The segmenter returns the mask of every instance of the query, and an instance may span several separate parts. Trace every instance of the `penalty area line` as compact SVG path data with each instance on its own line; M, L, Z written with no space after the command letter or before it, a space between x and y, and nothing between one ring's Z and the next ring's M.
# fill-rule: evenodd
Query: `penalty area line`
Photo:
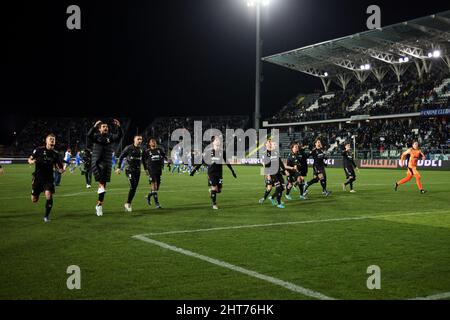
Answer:
M323 294L280 279L259 273L255 271L247 269L216 259L191 251L181 248L159 241L147 237L143 235L137 235L132 237L133 238L139 240L158 246L162 248L204 261L217 266L241 273L254 278L265 281L303 295L320 300L334 300L334 299Z

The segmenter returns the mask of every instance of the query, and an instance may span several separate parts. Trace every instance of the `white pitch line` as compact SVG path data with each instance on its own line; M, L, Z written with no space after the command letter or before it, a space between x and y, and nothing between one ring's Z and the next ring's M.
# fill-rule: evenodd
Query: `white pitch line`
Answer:
M418 297L408 300L438 300L450 298L450 292L444 292L446 293L441 293L428 296L424 297Z
M247 269L219 260L206 256L162 242L146 237L142 235L132 236L134 238L160 247L166 249L188 256L228 269L268 282L287 289L294 292L310 297L322 300L334 300L334 298L329 297L319 292L314 291L283 280L259 273L255 271Z
M330 222L348 221L355 220L363 220L381 218L401 216L406 216L428 214L438 213L442 213L444 211L436 210L437 211L419 212L405 213L382 215L365 216L347 217L337 218L323 219L311 220L293 221L262 224L243 225L233 226L217 227L213 228L197 229L180 230L161 232L149 233L137 235L135 236L154 236L163 235L180 234L215 231L228 230L251 228L267 227L278 226L319 223Z

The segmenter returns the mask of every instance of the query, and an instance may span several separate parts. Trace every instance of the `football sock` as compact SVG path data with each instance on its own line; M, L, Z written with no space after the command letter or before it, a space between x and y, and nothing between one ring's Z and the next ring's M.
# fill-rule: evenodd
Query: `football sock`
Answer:
M45 217L48 217L51 211L53 204L53 198L51 198L46 200L45 209Z
M216 191L212 190L211 191L210 195L212 202L213 203L211 204L216 205Z

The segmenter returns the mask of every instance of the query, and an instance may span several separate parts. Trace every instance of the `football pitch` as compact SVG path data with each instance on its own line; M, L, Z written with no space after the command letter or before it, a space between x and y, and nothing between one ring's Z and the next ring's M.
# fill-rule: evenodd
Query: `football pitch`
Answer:
M123 207L128 191L128 183L124 174L114 175L108 187L102 217L95 216L96 187L87 190L80 172L63 174L61 186L57 187L50 223L43 223L44 197L35 205L30 200L32 166L24 165L9 165L0 180L0 299L300 299L450 299L450 172L421 171L423 184L428 193L420 195L413 179L394 193L393 183L405 175L405 171L373 169L361 170L355 185L356 193L343 192L341 185L345 177L342 169L327 169L329 188L333 193L330 197L322 197L320 184L313 185L306 201L299 200L297 191L293 190L294 201L284 200L287 209L276 209L268 201L262 205L257 204L264 192L264 180L259 174L260 167L236 167L237 180L224 168L224 191L218 195L219 211L211 210L206 174L202 173L193 176L164 172L159 197L163 210L148 206L144 196L149 192L148 181L143 173L133 205L133 213L125 213ZM69 290L66 284L68 277L67 268L72 265L80 266L81 274L81 289ZM368 289L367 283L372 274L367 272L370 266L379 266L380 289Z

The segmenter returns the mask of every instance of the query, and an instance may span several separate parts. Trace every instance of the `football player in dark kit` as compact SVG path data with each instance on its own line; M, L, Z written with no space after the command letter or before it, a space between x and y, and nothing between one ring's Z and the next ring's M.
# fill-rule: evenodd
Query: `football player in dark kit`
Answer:
M314 141L315 148L311 151L310 156L312 156L314 160L313 168L314 172L313 175L313 179L306 183L305 188L305 195L309 187L314 184L320 181L323 190L322 194L326 196L330 196L331 192L327 190L327 186L326 173L325 169L327 156L322 149L322 145L320 139L316 139L315 143Z
M345 149L342 154L343 158L343 165L346 176L347 181L346 182L342 184L343 188L343 191L346 191L346 186L348 185L350 186L350 190L351 194L356 192L353 188L353 183L356 179L356 176L355 169L359 170L353 158L351 151L350 143L346 143L345 145Z
M287 178L285 198L289 200L292 200L290 193L292 189L295 185L299 185L300 174L299 169L300 161L299 150L299 146L297 142L291 143L291 151L288 156L286 162Z
M223 164L225 164L230 170L234 178L237 178L236 174L234 170L231 165L227 162L225 149L223 151L222 144L222 140L220 136L212 136L211 141L212 147L210 151L210 163L204 160L205 156L203 156L202 163L195 165L194 169L190 172L190 176L194 176L197 170L204 164L207 166L209 191L212 204L212 208L215 210L219 209L217 205L217 194L221 193L223 184Z
M283 172L287 173L286 168L278 153L272 140L268 139L265 144L265 151L261 158L261 162L264 168L264 173L266 188L265 192L264 197L259 200L259 204L263 204L271 192L273 187L275 187L275 192L274 197L271 197L272 206L276 204L277 208L284 209L285 207L281 201L282 193L284 189L284 185ZM278 162L278 169L275 174L273 171L272 164Z
M90 150L91 149L86 149L82 151L81 156L82 169L81 170L82 173L85 177L86 184L86 188L91 188L92 174L92 154Z
M119 132L116 135L109 132L108 124L98 120L88 133L88 139L93 143L92 156L92 171L96 180L99 184L98 192L98 199L96 207L96 212L97 216L103 216L103 209L102 207L106 191L106 183L110 181L112 168L112 162L113 144L119 142L123 135L123 131L118 120L114 119L113 122Z
M308 166L307 159L308 159L310 155L309 154L302 145L303 144L299 143L299 154L298 152L299 162L298 166L299 174L297 180L297 184L299 185L300 191L300 198L301 200L305 200L306 198L304 193L306 181L305 180L308 173Z
M33 203L37 203L39 199L40 193L44 192L46 199L44 222L50 222L49 217L53 204L53 194L55 193L54 176L54 168L56 167L59 172L63 174L64 170L62 160L58 152L54 150L56 140L54 134L49 134L46 138L46 145L38 148L34 150L28 161L29 164L35 164L35 170L33 174L31 199Z
M144 151L143 158L143 162L145 171L149 178L150 188L151 186L151 192L147 196L147 200L149 205L151 205L152 196L155 203L156 210L161 208L158 197L158 192L160 187L161 181L161 176L163 171L164 165L164 160L166 159L166 155L164 151L157 146L157 142L155 138L150 138L148 144L148 148Z
M124 206L126 212L132 212L131 204L136 192L139 183L141 171L141 167L143 156L144 151L141 147L143 139L141 135L136 135L133 140L133 144L126 146L119 158L118 167L116 170L116 174L120 174L122 166L124 159L126 159L126 163L125 172L129 182L130 188L127 201Z

